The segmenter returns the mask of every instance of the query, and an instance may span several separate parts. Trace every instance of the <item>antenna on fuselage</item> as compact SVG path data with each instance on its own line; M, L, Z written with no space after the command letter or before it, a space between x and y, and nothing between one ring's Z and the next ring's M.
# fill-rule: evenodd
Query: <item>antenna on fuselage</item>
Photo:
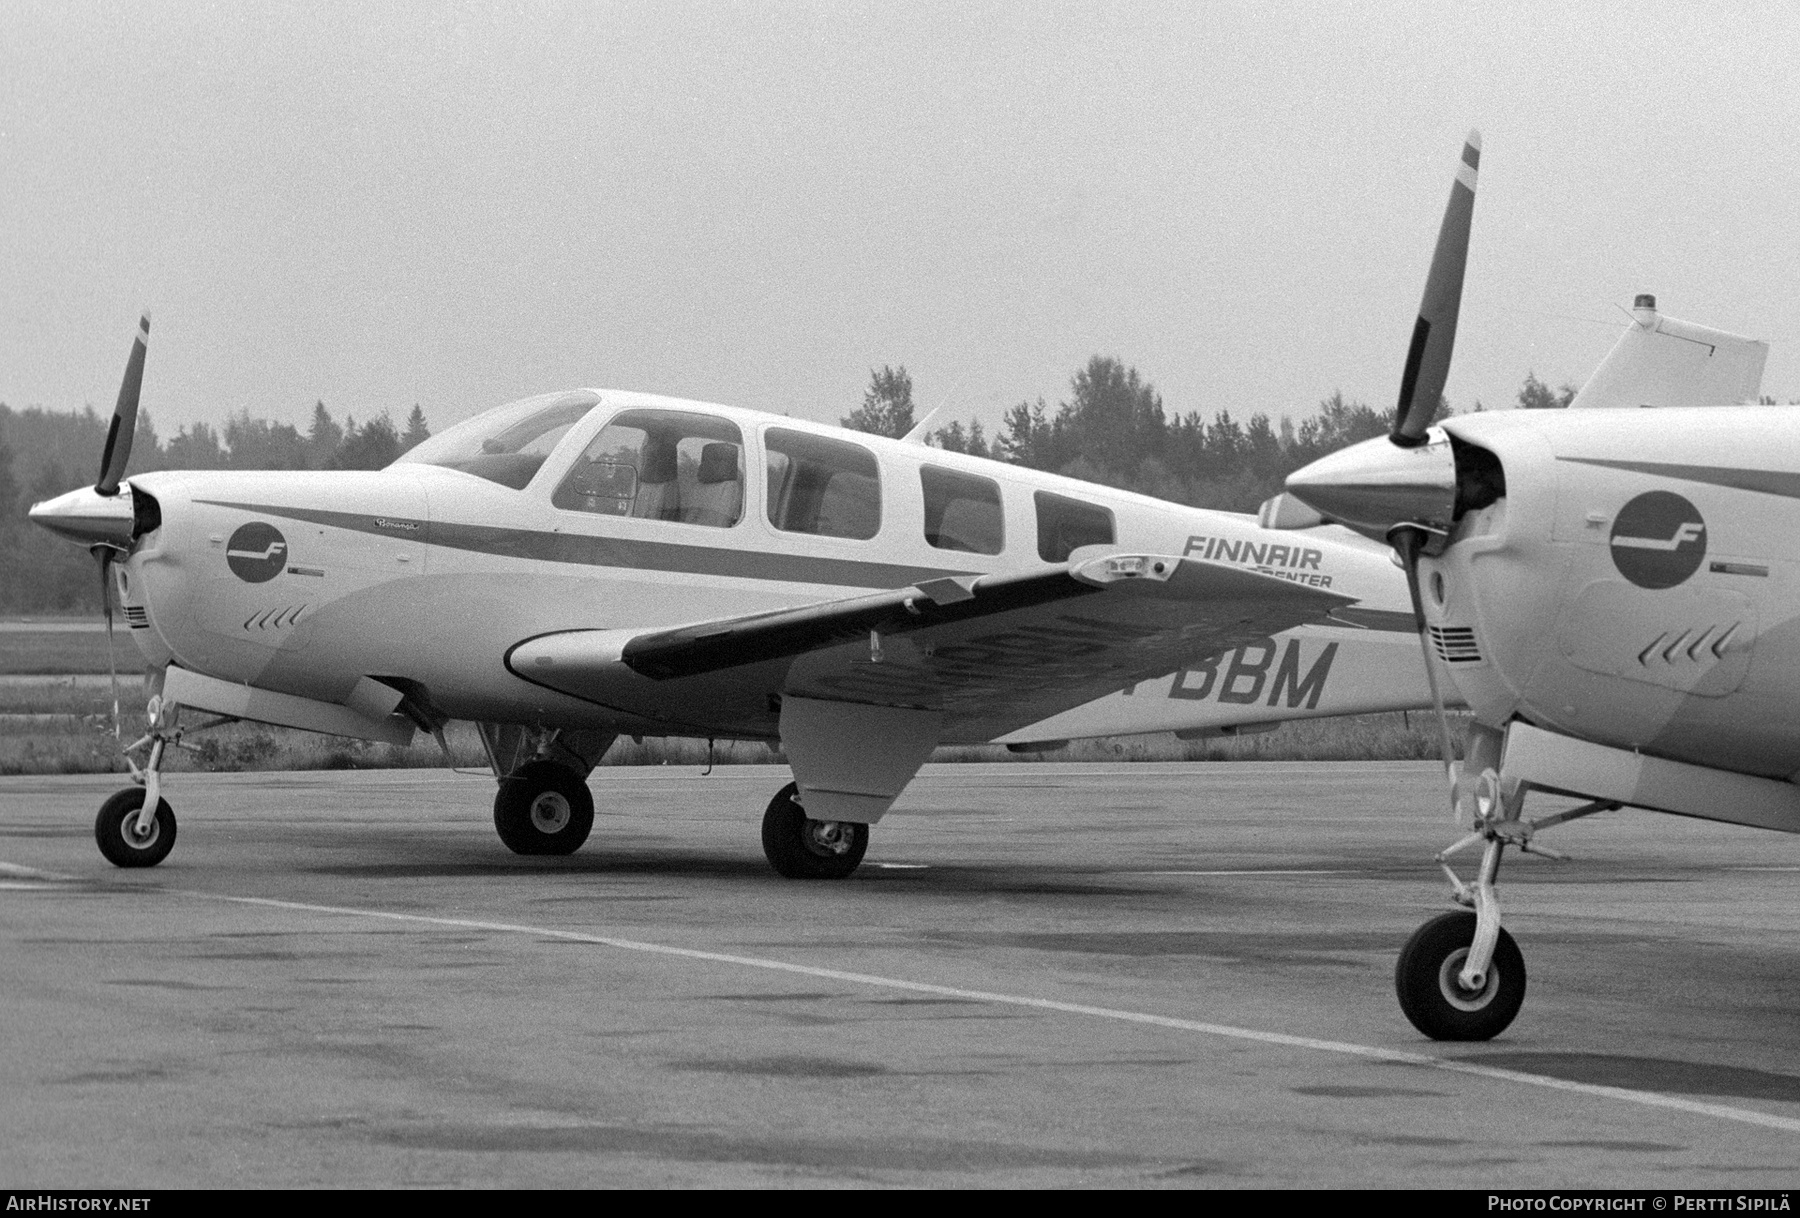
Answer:
M902 442L921 444L927 444L927 429L932 420L944 409L947 402L936 406L930 411L901 438Z
M939 403L935 406L901 438L902 442L913 443L924 445L928 443L927 429L932 420L947 407L961 384L960 380L953 383L950 389L944 394Z

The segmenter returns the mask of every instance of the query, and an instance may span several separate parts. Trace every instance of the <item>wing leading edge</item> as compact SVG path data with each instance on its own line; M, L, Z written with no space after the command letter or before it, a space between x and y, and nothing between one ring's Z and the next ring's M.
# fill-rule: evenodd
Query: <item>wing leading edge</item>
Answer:
M1227 565L1155 555L1079 555L1069 567L1049 572L928 581L894 591L665 630L574 630L538 636L517 644L506 656L507 668L526 681L696 734L773 738L782 696L942 712L944 740L987 740L1180 667L1183 662L1323 618L1353 598Z

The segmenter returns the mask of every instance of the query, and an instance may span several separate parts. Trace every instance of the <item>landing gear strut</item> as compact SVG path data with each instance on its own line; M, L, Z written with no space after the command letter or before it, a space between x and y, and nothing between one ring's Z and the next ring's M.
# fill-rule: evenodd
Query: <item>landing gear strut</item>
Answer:
M150 867L158 864L173 850L178 826L170 804L160 796L160 772L167 747L193 747L181 744L183 730L178 726L179 706L153 696L148 704L149 731L123 751L136 786L125 788L107 799L96 816L95 831L98 848L107 860L122 868ZM148 744L148 758L141 768L130 754Z
M762 840L766 857L775 870L784 877L798 879L841 879L854 872L864 856L869 841L869 826L864 823L810 820L798 801L798 785L790 782L778 792L766 810L762 826Z
M1436 1040L1470 1041L1491 1039L1509 1026L1523 1003L1526 987L1524 956L1502 925L1496 882L1502 854L1509 843L1522 851L1561 861L1567 857L1533 842L1535 832L1596 812L1616 809L1619 804L1598 800L1532 822L1521 817L1526 790L1520 783L1501 780L1498 770L1502 737L1499 732L1478 724L1471 727L1467 752L1471 768L1481 766L1474 780L1457 777L1453 788L1456 810L1471 817L1473 831L1436 856L1452 885L1452 899L1473 912L1449 912L1426 923L1409 939L1396 964L1395 985L1402 1011L1418 1030ZM1449 856L1479 843L1484 847L1475 882L1464 883L1449 866Z

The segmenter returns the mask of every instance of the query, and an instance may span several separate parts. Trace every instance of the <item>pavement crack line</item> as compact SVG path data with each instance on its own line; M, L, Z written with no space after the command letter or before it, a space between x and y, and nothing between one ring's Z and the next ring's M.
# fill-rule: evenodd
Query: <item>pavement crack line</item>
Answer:
M507 934L537 936L659 956L737 966L875 988L944 997L1192 1032L1231 1040L1309 1050L1383 1063L1404 1065L1674 1111L1800 1134L1800 1119L1648 1091L1588 1083L1425 1054L1031 996L969 989L771 959L514 923L407 913L167 888L143 889L168 895L272 909Z

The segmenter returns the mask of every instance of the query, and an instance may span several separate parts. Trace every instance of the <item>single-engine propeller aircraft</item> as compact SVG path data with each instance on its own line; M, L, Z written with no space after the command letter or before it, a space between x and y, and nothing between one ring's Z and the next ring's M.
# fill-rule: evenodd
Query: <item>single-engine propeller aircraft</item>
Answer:
M1402 1008L1415 1027L1437 1039L1489 1039L1509 1025L1525 997L1524 958L1501 922L1494 881L1505 846L1561 858L1536 843L1537 832L1582 816L1626 806L1800 833L1800 630L1795 627L1800 560L1800 411L1756 406L1768 344L1670 318L1641 294L1624 334L1565 411L1512 411L1461 416L1428 428L1423 403L1403 393L1393 433L1325 457L1289 477L1286 492L1326 517L1391 543L1403 560L1420 629L1473 713L1460 771L1445 750L1453 807L1472 831L1439 856L1464 912L1447 913L1423 925L1400 954L1395 979ZM1447 215L1406 369L1450 362L1479 144L1472 143ZM1525 796L1534 789L1587 801L1532 822L1522 818ZM1445 858L1477 843L1485 848L1473 884L1458 879Z
M1098 735L1229 732L1291 719L1428 705L1403 581L1385 548L1332 525L1298 533L1264 529L1250 516L1194 509L1013 466L769 414L637 393L578 389L515 401L443 431L380 472L154 472L125 478L145 361L147 316L134 343L96 484L33 506L31 520L91 548L142 652L150 671L149 731L126 754L136 783L105 802L95 828L102 852L118 866L153 866L169 853L177 828L159 776L167 748L182 742L181 710L401 744L459 718L476 723L498 783L493 819L502 842L520 854L567 854L585 841L594 816L587 776L619 733L780 742L795 774L765 811L761 840L770 863L785 877L842 878L861 861L870 831L939 743L996 742L1027 751Z

